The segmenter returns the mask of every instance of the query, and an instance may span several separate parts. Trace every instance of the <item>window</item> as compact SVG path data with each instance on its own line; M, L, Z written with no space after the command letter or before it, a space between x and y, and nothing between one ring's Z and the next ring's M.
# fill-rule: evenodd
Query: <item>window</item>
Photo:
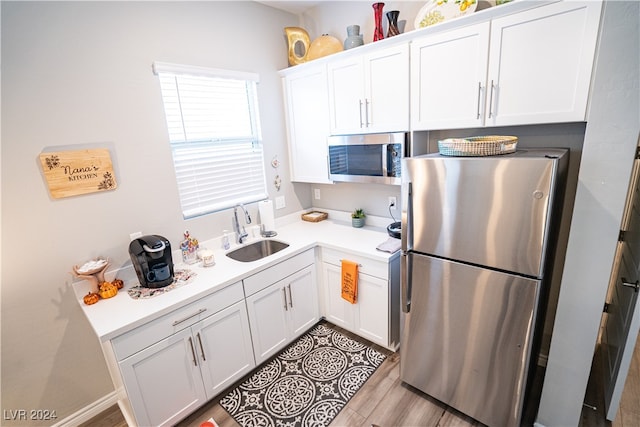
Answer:
M241 203L251 203L267 198L263 153L257 106L257 90L258 76L254 74L162 63L155 62L153 68L159 78L182 211L185 219L229 208Z

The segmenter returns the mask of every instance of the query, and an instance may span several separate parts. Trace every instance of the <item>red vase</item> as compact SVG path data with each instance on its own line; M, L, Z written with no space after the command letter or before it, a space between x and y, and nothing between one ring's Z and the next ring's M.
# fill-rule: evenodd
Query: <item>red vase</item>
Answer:
M374 3L372 6L374 10L375 23L375 27L374 32L373 39L374 43L375 41L384 39L384 33L382 23L382 15L384 4L380 2L378 3Z

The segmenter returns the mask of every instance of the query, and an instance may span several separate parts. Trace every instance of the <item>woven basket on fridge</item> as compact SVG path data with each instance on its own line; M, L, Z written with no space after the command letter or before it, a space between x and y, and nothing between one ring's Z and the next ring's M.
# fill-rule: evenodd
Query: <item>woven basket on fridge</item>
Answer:
M476 136L465 138L451 138L438 141L439 154L447 156L489 156L513 153L516 149L518 138L514 136Z

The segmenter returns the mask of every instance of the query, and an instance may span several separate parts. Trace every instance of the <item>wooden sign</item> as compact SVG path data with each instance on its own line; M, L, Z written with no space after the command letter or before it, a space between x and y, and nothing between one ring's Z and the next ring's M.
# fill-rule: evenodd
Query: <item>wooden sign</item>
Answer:
M117 187L109 150L105 149L84 149L79 150L41 153L39 157L44 174L47 181L50 193L53 198L60 198L108 190L113 190Z

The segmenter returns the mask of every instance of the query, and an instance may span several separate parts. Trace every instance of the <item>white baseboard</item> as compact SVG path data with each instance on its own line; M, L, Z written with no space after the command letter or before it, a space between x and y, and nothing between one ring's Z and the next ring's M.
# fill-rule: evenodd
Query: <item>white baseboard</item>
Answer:
M88 405L53 425L51 427L75 427L93 418L117 403L117 393L114 391L109 394Z

